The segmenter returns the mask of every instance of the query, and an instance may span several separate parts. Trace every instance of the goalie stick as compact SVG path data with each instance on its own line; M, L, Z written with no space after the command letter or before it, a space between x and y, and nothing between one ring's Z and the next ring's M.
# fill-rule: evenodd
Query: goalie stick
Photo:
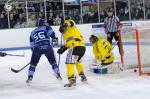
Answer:
M11 68L11 71L15 73L18 73L28 66L30 63L30 62L24 66L20 69L18 70Z

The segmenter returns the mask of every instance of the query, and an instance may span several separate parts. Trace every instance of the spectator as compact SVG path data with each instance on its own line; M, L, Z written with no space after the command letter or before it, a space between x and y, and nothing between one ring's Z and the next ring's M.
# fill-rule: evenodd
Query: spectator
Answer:
M35 27L36 26L36 22L37 20L35 15L33 14L32 14L29 19L28 22L28 27Z
M75 22L76 23L78 24L81 23L80 20L81 22L80 18L80 14L78 13L76 13L72 18Z
M88 23L89 21L89 16L90 18L88 11L86 11L83 17L83 23Z
M10 15L10 28L14 28L15 23L16 25L16 19L15 21L14 14L12 12Z
M98 13L97 9L94 13L92 20L92 24L94 21L94 23L98 22Z
M16 24L15 24L14 28L25 28L26 26L25 22L23 22L19 19L18 19Z
M129 8L126 6L124 11L125 15L125 20L129 20Z
M121 21L125 21L127 17L126 18L125 12L123 8L122 7L119 11L119 12L118 16Z
M0 13L0 29L4 29L8 28L8 24L7 17L4 17L6 16L2 13L1 15Z
M56 17L54 20L54 25L60 25L61 23L61 19L57 14Z
M19 14L24 13L24 11L21 4L20 3L17 9L18 13Z
M143 14L142 10L141 10L138 8L135 9L135 14L134 19L139 20L143 19Z
M92 23L93 21L94 12L92 11L90 11L89 14L89 22L87 23Z
M10 12L10 27L13 28L26 27L26 13L25 4L18 2L17 4L13 4L12 6L12 10ZM58 24L59 25L63 20L63 15L59 16L60 17L56 16L54 16L58 14L58 15L62 14L62 10L61 13L56 13L61 11L58 11L63 9L61 9L62 7L62 3L60 2L56 2L46 1L47 12L51 14L49 16L47 13L48 17L47 15L48 20L47 18L49 24L52 25L56 24L56 25ZM45 19L45 14L41 14L46 12L43 11L45 10L44 6L44 2L38 1L36 3L32 2L28 3L28 12L31 13L35 13L35 16L34 15L29 17L29 27L31 27L35 26L36 17L34 21L33 19L35 18L31 18L36 16L37 16L38 19L36 20L41 19ZM0 23L0 28L4 28L8 27L8 19L5 16L4 18L5 20L2 19L2 17L0 18L2 21ZM0 4L1 5L0 8L0 15L1 17L1 13L7 13L4 9L4 4ZM4 23L4 22L7 23L7 25L5 24ZM61 19L61 22L60 21ZM18 22L19 21L21 22Z
M146 14L146 19L150 19L150 8L149 8Z
M136 7L135 7L134 3L131 3L131 8L130 6L131 14L131 19L134 19L135 15L135 11Z
M49 25L54 25L54 20L53 13L49 13L49 15L47 21Z
M100 12L100 22L104 22L104 20L107 16L106 11L104 10Z

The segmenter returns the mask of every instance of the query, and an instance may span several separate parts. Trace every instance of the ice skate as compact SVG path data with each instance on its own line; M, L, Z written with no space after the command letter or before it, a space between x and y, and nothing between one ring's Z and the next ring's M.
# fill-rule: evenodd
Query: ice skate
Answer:
M28 80L27 78L26 83L31 83L31 82L33 78L34 77L28 77Z
M62 78L59 73L56 75L56 77L58 80L62 80Z
M71 87L76 86L76 80L74 79L73 81L73 79L69 81L69 83L64 85L64 87Z
M81 78L81 82L87 82L87 79L84 73L80 73L79 75Z

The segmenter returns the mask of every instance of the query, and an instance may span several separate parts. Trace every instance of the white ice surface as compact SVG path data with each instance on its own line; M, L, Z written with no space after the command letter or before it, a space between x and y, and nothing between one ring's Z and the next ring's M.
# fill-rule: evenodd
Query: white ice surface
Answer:
M81 83L79 77L77 77L77 86L74 88L69 89L65 89L63 86L67 81L66 71L65 60L66 53L61 56L61 60L60 69L63 79L63 81L59 82L55 77L51 68L45 56L42 56L35 73L33 81L29 87L25 82L27 78L27 72L28 68L27 68L19 73L16 74L10 71L11 66L12 67L16 69L19 69L30 61L31 54L31 50L26 50L25 53L25 57L12 57L8 56L6 57L0 58L0 99L150 99L150 77L146 76L143 76L139 77L136 72L134 74L133 70L129 70L116 74L97 75L90 72L89 69L89 63L91 63L93 58L92 52L92 48L87 46L87 50L84 58L83 61L85 65L85 69L88 80L88 84ZM24 51L10 51L6 53L17 54L23 54ZM115 51L115 52L117 56L117 51ZM56 57L58 58L58 54ZM56 48L55 51L57 50Z

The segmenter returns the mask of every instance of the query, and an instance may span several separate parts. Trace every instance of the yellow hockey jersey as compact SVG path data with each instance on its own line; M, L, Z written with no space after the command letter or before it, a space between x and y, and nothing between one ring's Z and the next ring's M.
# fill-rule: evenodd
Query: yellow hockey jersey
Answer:
M72 49L77 46L85 46L85 43L80 31L79 30L75 25L75 22L73 20L69 19L67 20L66 21L65 19L64 24L68 24L68 26L66 28L65 32L63 34L63 39L65 40L66 46L68 49Z
M103 63L110 63L114 61L114 55L112 51L112 45L106 40L102 38L98 38L100 39L95 43L93 45L93 52L96 59L101 61Z

